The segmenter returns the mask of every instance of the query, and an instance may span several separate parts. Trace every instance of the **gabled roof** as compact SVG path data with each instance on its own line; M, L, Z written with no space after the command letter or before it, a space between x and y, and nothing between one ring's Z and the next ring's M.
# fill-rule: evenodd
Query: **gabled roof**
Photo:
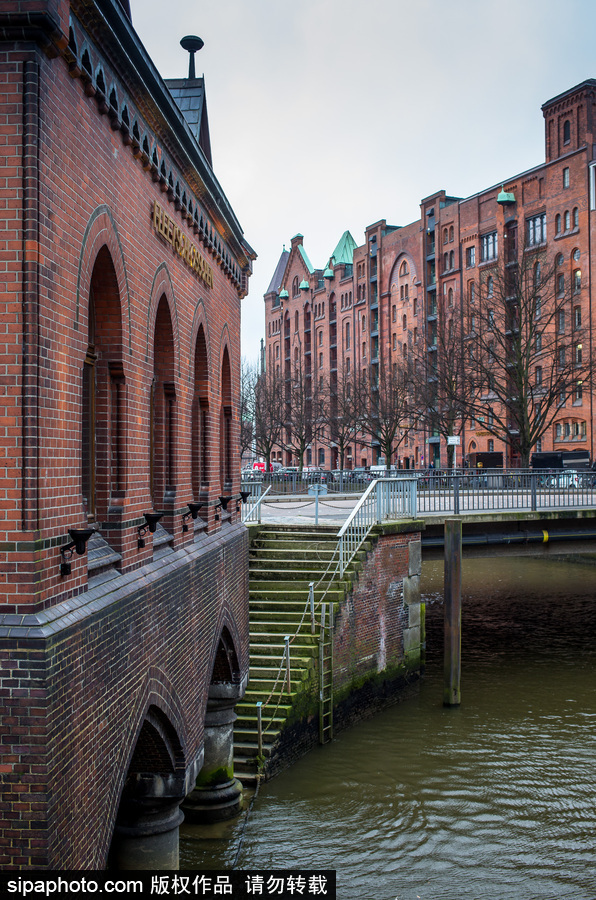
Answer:
M278 293L282 285L285 272L290 254L290 251L284 248L278 262L272 279L266 293L269 294L273 292Z
M212 161L205 92L204 77L189 79L166 79L165 83L180 110L183 114L206 158L212 167Z
M357 246L356 242L349 231L345 231L332 254L332 258L335 264L341 265L342 264L353 264L353 253Z

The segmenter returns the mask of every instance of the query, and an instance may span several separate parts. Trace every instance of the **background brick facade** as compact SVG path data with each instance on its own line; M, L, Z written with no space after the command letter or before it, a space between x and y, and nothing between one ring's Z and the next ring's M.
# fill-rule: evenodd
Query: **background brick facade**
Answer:
M416 347L428 349L428 360L436 351L436 324L454 315L468 318L467 293L471 279L478 281L495 260L481 260L482 237L495 232L497 240L497 262L503 261L508 229L516 228L519 255L527 244L529 220L544 214L547 238L539 242L545 270L558 257L570 298L567 333L571 353L571 319L580 309L584 356L592 357L595 320L592 269L596 205L594 122L596 106L596 80L589 79L544 104L546 161L497 185L493 185L466 199L450 196L442 189L421 200L419 219L404 226L388 225L384 219L365 228L365 242L353 250L351 264L338 263L332 255L324 265L304 265L303 235L294 236L290 252L283 252L265 298L266 365L270 368L280 364L282 374L287 359L293 360L296 347L312 370L313 379L351 371L376 373L408 358ZM540 451L586 449L594 459L596 437L593 392L586 383L581 398L568 398L541 442ZM407 468L447 464L447 450L444 438L423 427L411 430L394 454L391 464ZM516 463L512 449L476 422L466 421L457 454L458 465L472 452L503 451L505 463ZM346 467L376 464L381 450L365 437L352 443ZM339 466L336 450L328 441L315 441L304 464L321 464L328 470ZM580 270L581 287L569 289L575 271ZM288 465L297 461L281 451L275 455ZM310 311L315 313L309 338L306 328ZM296 278L305 284L298 292L291 290ZM510 203L498 198L502 192L515 198ZM346 325L349 321L351 338L346 340Z

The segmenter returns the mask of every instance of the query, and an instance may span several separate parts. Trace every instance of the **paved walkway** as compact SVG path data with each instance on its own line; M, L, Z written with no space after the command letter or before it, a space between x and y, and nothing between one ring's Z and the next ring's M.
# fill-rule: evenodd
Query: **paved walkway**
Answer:
M315 524L317 515L316 499L311 496L288 495L270 500L267 498L262 505L262 522L274 524ZM349 496L341 495L329 495L318 498L318 524L325 525L337 525L338 530L344 523L362 495L357 494Z

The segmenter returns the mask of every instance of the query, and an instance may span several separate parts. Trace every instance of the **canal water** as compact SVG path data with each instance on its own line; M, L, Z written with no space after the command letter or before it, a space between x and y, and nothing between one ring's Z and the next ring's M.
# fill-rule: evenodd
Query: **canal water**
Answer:
M338 735L332 744L315 749L290 769L261 787L243 834L244 818L213 828L182 826L181 868L230 868L236 859L239 869L330 868L337 870L337 896L342 900L588 900L596 899L596 566L524 557L463 561L462 705L450 710L442 707L442 563L424 563L423 591L427 604L427 671L419 695Z

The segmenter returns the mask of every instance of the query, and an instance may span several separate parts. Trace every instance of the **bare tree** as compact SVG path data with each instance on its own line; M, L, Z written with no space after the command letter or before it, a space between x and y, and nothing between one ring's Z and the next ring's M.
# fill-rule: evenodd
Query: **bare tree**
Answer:
M253 448L255 439L255 409L256 387L259 375L257 365L249 362L243 358L241 364L240 399L240 453L241 459Z
M321 442L337 448L340 471L344 470L349 446L354 442L359 431L362 410L360 409L361 394L354 370L346 372L343 368L329 377L323 389L323 396L319 398L320 406L322 400L324 429L320 437Z
M437 318L428 324L428 332L413 342L410 375L412 404L416 412L417 425L425 427L428 432L441 435L447 444L448 467L453 467L455 447L446 441L450 437L462 434L467 416L474 399L475 381L469 377L466 364L464 335L461 308L451 305L441 305L437 310Z
M550 428L566 403L579 398L590 380L590 362L583 350L584 337L579 302L574 306L573 299L579 297L581 274L564 269L562 255L549 262L545 252L526 249L518 262L484 271L475 291L476 297L467 299L467 334L464 340L467 356L467 370L475 385L474 395L469 404L470 414L482 423L484 429L509 445L511 457L527 468L534 446Z
M283 417L282 442L284 448L296 458L300 472L303 468L305 454L310 444L319 439L324 432L325 424L325 394L316 378L312 377L310 368L304 362L299 342L294 348L295 352L292 364L288 364L283 391L284 412Z
M272 368L259 375L255 382L254 389L254 432L256 451L265 459L268 471L270 467L271 456L273 449L281 444L282 433L284 418L284 405L283 380L277 368Z
M378 377L369 371L361 376L359 386L360 430L369 436L371 444L378 446L385 459L387 470L391 465L393 455L412 426L414 411L411 403L409 374L407 366L396 363L384 367L380 365Z

